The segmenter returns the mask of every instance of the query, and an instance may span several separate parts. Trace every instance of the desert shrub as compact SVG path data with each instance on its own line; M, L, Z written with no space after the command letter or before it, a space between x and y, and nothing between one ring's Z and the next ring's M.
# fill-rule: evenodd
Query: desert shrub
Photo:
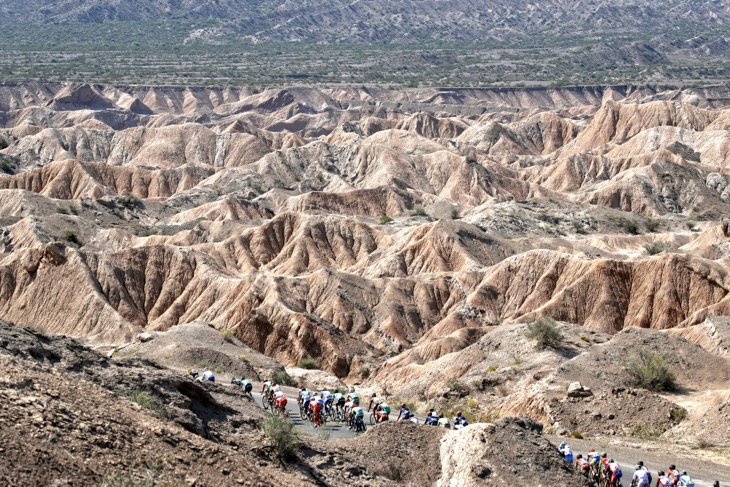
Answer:
M469 388L467 385L455 378L447 380L446 386L452 391L460 395L465 395L469 393Z
M647 440L655 440L659 438L663 433L667 431L668 427L664 425L658 425L654 426L648 425L644 423L639 423L633 426L632 432L632 436L642 439Z
M389 223L393 221L393 218L389 216L384 214L385 215L382 215L379 221L380 226L381 225L384 225Z
M450 218L453 220L457 220L461 218L461 216L460 212L458 208L452 208L450 211Z
M538 220L551 224L556 225L560 223L562 221L561 218L549 214L544 211L541 211L537 216Z
M167 412L164 406L156 397L145 391L137 390L129 394L128 399L146 409L162 417L167 417Z
M278 458L282 460L291 459L295 457L300 445L300 439L290 420L281 416L271 415L264 420L261 425L261 430L264 434L271 442Z
M647 219L644 223L644 224L646 231L651 233L655 232L659 229L660 223L658 220L652 219Z
M582 335L580 338L581 340L585 342L590 343L590 338L588 336Z
M117 198L117 203L122 206L129 209L134 209L142 204L141 200L136 195L132 194L128 194Z
M70 229L66 229L61 233L60 238L65 241L79 245L80 245L80 241L75 231Z
M567 434L568 437L578 439L583 439L583 435L579 432L577 431L573 431Z
M231 343L234 341L234 333L232 329L226 329L221 332L222 337L225 341Z
M285 370L279 370L273 374L272 379L275 383L282 385L289 386L293 386L297 385L296 381L290 376L289 376Z
M542 317L527 325L526 337L531 340L535 340L538 348L556 348L560 346L563 340L562 334L557 326L556 322L551 317Z
M305 369L310 370L318 369L319 367L316 361L313 359L309 357L302 357L298 362L298 367L301 368Z
M246 360L247 362L247 356L244 354L240 355L239 358L240 360L245 362Z
M7 156L0 155L0 170L8 174L14 174L17 167L13 159Z
M487 372L495 372L497 369L498 371L498 367L494 365L487 367Z
M8 141L5 138L1 137L0 138L0 150L6 149L9 145Z
M692 221L688 221L687 223L686 221L686 226L689 231L694 232L697 230L696 227L696 223Z
M687 417L688 413L687 410L681 407L674 407L670 413L670 418L675 424L684 421Z
M675 375L670 368L663 357L646 349L641 349L638 355L629 360L625 369L628 376L628 384L632 386L642 388L653 391L670 391L676 389L677 385Z
M414 209L410 212L410 216L414 217L419 216L428 216L428 214L425 209L422 206L418 205L414 207Z
M588 233L585 226L581 221L577 220L573 220L572 224L575 231L578 234L584 235Z
M54 207L54 212L58 214L68 215L71 213L70 212L69 208L62 206L59 205Z
M627 219L620 220L620 225L627 234L637 235L641 232L638 225L635 220Z
M664 242L653 242L644 246L644 249L648 255L655 255L664 252L669 247L668 243Z

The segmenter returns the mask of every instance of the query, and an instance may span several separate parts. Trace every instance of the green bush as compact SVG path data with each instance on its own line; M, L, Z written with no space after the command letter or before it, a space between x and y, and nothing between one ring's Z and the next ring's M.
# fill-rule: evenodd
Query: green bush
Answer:
M628 376L628 384L632 386L654 391L671 391L676 389L677 385L675 375L670 368L663 357L646 349L641 349L638 355L629 360L626 367L626 372Z
M560 346L563 340L562 334L558 328L557 323L551 317L541 317L532 323L528 324L525 336L531 340L535 340L538 348L556 348Z
M234 340L234 333L232 329L226 329L221 332L221 334L226 342L232 343Z
M696 227L696 223L692 221L688 221L687 223L686 221L686 227L687 227L689 231L694 232L697 230Z
M303 357L299 360L298 365L298 367L301 368L311 370L318 369L319 367L316 361L313 359L309 357Z
M281 416L275 415L270 415L261 423L261 430L264 434L271 442L278 458L282 460L287 460L295 457L300 445L300 439L290 420Z
M658 220L651 219L647 219L644 223L645 228L648 232L653 233L657 231L659 229L660 223Z
M167 417L167 412L164 406L158 399L147 392L138 390L129 394L128 399L133 402L139 404L143 408L151 411L159 416L163 417Z
M639 423L634 426L632 430L632 436L642 439L647 440L654 440L658 439L661 435L667 431L668 427L663 425L652 426L643 423Z
M425 209L422 206L418 205L410 212L410 217L424 216L428 216L428 214Z
M124 196L117 198L117 203L122 206L129 209L133 209L137 207L141 206L142 202L135 194L129 194Z
M652 256L663 252L669 248L669 244L665 242L653 242L644 246L644 249L648 255Z
M385 215L382 215L380 221L379 219L379 224L382 225L388 224L389 223L393 221L393 218L389 216L384 214Z
M583 435L580 432L576 431L571 431L567 436L571 438L579 439L583 439Z
M285 370L279 370L273 374L272 379L275 383L282 385L289 386L294 386L298 383L290 376L289 376Z
M452 208L450 211L450 218L453 220L457 220L461 218L461 216L460 212L458 208Z
M640 230L638 225L635 220L623 219L620 223L621 227L629 234L636 235L640 234Z
M54 208L54 212L58 214L68 215L70 214L70 210L66 207L62 206L59 205Z
M452 378L447 381L446 386L452 391L458 394L463 396L467 395L470 391L468 386L456 378Z
M670 417L675 424L684 421L687 417L688 413L687 410L681 407L676 407L671 410Z
M80 241L75 231L70 229L66 229L61 233L60 238L65 241L79 245L80 245Z

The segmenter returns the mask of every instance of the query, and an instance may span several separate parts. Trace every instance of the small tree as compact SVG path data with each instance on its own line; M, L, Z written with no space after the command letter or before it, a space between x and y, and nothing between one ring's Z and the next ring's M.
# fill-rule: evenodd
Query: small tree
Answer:
M295 457L300 445L300 439L290 420L281 416L275 415L270 415L261 423L261 430L271 442L277 456L281 460L287 460Z
M393 221L393 218L385 214L383 215L382 215L380 220L379 223L380 225L384 225L389 223Z
M527 325L526 337L531 340L535 340L538 348L558 348L561 344L563 340L563 336L559 329L555 320L549 317L540 317L535 321Z
M276 383L281 385L290 386L294 386L298 383L290 376L289 376L285 370L279 370L272 375L272 380Z
M452 208L450 211L450 218L453 220L457 220L461 218L461 216L460 212L458 208Z
M637 356L629 360L625 369L628 376L628 384L632 386L654 391L671 391L677 388L676 377L663 357L644 348L642 348Z

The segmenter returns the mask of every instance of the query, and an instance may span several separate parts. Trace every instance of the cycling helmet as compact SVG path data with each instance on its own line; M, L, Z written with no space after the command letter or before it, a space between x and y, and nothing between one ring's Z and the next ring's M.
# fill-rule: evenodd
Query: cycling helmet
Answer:
M687 476L688 475L686 471L684 471L680 474L683 476Z
M582 457L583 459L582 454L578 454L576 458L578 459L582 459Z
M589 453L591 453L595 452L595 449L591 448L593 449L590 449Z
M665 472L663 471L659 471L658 474L659 478L660 477L665 475Z
M671 470L675 470L676 468L677 467L673 464L671 465L670 465L669 469Z
M457 411L456 414L456 416L461 416L462 414L462 412L461 411Z
M406 404L404 403L403 403L399 406L402 408L406 408Z
M375 394L374 392L371 396L372 398L376 398L377 396L376 392Z
M642 467L644 466L644 462L643 461L639 461L638 463L638 467Z
M439 413L438 417L441 418L445 417L444 416L444 415L443 413Z
M609 459L609 463L614 463L613 459Z
M607 458L607 453L603 452L602 454L601 452L601 457L603 458Z

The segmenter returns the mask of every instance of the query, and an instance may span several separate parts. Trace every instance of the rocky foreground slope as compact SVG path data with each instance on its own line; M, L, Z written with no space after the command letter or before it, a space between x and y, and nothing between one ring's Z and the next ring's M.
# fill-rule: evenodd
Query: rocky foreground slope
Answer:
M441 477L445 486L453 476L448 469L462 458L462 450L447 444L454 432L402 423L378 426L354 442L337 443L305 438L295 458L282 464L268 438L257 428L267 413L243 399L237 388L191 382L172 371L145 360L109 360L68 338L50 338L0 322L0 364L5 372L0 387L4 401L0 413L0 437L4 461L0 467L0 482L9 485L257 485L415 485L432 484ZM482 455L483 468L469 481L473 484L488 477L493 485L510 485L514 482L539 482L546 471L563 485L584 485L563 462L554 446L540 436L540 427L526 418L509 418L474 430L485 442L470 443L468 451ZM506 463L519 465L519 474L486 469L486 465ZM399 451L408 437L406 457ZM525 439L514 442L515 432ZM505 448L507 438L514 448Z

